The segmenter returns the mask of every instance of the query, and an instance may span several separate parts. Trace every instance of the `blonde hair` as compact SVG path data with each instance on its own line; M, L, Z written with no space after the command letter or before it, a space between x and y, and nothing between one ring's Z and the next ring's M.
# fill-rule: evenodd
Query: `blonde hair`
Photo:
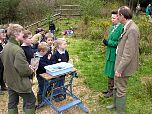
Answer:
M59 39L55 40L54 44L54 48L53 52L54 52L58 49L56 48L59 48L59 44L60 45L65 42L66 42L66 39L64 38L57 38Z
M53 34L48 32L48 33L45 34L46 40L48 38L52 38L53 40Z
M24 34L23 37L25 39L27 39L29 35L32 35L32 32L28 30L24 30L23 33Z
M17 35L25 29L20 25L18 24L9 24L9 26L7 30L7 35L10 37L16 37L16 35Z
M48 51L49 50L48 46L46 42L41 42L40 44L39 42L38 48L38 52L42 51L45 52L43 51Z

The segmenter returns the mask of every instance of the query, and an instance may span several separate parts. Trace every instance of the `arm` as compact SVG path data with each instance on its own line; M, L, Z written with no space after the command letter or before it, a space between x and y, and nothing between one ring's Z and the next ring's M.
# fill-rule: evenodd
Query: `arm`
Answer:
M119 73L122 73L126 68L128 64L129 64L133 57L136 51L136 45L139 45L137 44L138 34L136 30L131 30L129 34L128 33L128 38L124 47L124 50L119 64L117 69L115 70Z
M23 50L18 50L18 51L15 56L14 64L15 68L21 77L22 76L29 77L29 75L31 75L33 71L32 70L29 66L29 63L27 61L24 53Z

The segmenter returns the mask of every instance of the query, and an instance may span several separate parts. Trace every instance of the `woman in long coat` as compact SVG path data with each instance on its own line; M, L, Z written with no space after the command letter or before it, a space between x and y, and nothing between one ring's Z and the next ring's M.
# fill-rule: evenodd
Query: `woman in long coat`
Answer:
M114 79L114 70L116 55L116 50L118 43L120 37L123 30L123 25L119 23L117 12L118 11L112 11L111 15L112 13L111 19L113 24L111 28L110 27L109 35L107 40L104 39L103 42L106 47L107 45L106 50L106 59L105 70L105 74L108 78L108 90L104 92L103 93L105 97L111 97L113 95Z

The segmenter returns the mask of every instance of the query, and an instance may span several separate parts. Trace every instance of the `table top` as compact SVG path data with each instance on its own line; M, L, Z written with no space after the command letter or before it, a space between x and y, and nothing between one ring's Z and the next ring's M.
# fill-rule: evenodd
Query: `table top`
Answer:
M60 77L60 76L64 75L69 76L65 74L67 74L72 73L70 72L66 72L68 73L57 76L53 76L47 73L43 73L39 75L46 80L49 80ZM75 71L77 71L74 67L73 70L72 72L77 72Z

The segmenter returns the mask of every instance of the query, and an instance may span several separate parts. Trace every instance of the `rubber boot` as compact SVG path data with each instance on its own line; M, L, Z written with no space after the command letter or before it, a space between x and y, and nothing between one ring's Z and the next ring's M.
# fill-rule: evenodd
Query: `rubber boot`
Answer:
M35 108L30 108L32 109L25 109L25 114L35 114Z
M8 109L8 114L18 114L18 109L16 108L14 109Z
M126 97L125 96L123 97L117 97L116 100L116 112L113 114L125 114L125 109Z
M113 91L113 104L111 105L106 106L107 109L111 110L116 108L116 97L117 99L116 94L116 88L114 88Z
M105 94L104 95L105 98L108 98L113 96L113 91L114 83L114 79L110 78L109 77L108 86L108 92Z

